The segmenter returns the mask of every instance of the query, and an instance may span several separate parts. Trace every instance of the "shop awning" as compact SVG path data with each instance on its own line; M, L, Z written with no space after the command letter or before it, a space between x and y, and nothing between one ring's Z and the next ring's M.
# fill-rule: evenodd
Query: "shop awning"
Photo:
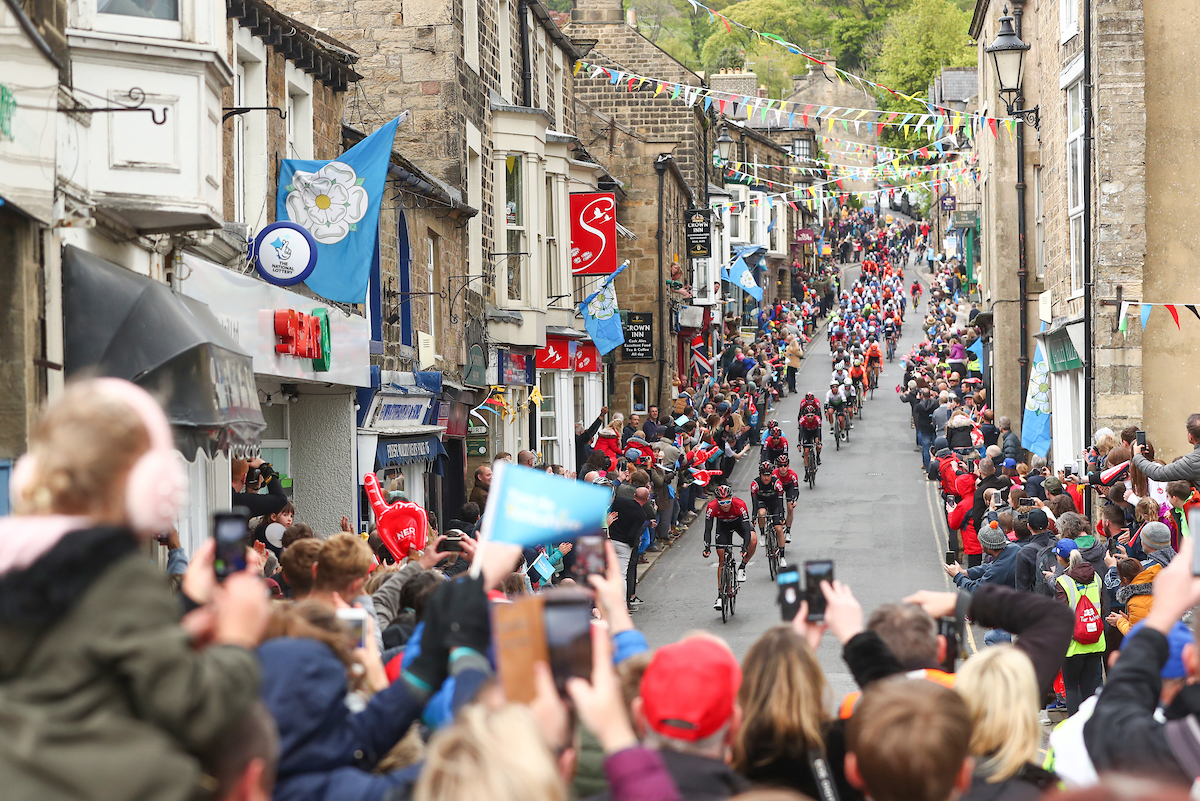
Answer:
M376 448L377 469L386 467L427 461L433 463L431 471L437 474L442 475L442 460L448 455L438 434L421 436L391 437L380 434Z
M70 245L63 253L63 315L65 323L65 374L69 376L87 372L128 379L146 388L160 400L174 428L178 448L191 460L199 448L211 456L220 450L236 457L257 453L261 431L266 428L257 397L251 357L240 348L204 303L172 291L169 287Z

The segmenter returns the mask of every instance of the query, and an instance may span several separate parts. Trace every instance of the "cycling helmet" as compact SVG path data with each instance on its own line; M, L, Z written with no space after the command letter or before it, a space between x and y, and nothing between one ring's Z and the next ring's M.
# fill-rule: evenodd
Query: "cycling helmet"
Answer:
M810 391L804 396L803 401L815 401L816 397L814 393Z
M715 498L720 505L725 506L729 505L733 499L733 495L732 491L728 485L718 485L716 489Z
M830 384L831 387L836 387L840 386L840 384L839 380L835 377L831 379Z
M774 468L773 463L769 460L762 460L759 467L760 474L769 473L773 472Z
M773 420L768 423L768 430L774 432L780 432L780 426L777 420Z
M790 459L786 454L782 454L778 456L775 462L776 466L780 468L786 468L790 466Z

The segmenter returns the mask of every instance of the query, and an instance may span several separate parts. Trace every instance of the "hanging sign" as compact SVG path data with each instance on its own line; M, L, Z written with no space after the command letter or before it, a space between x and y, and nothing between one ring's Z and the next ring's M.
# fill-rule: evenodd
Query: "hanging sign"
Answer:
M576 342L564 338L548 337L546 346L537 350L535 355L537 369L572 369L576 347Z
M582 373L596 373L600 372L598 351L595 345L590 342L579 342L574 365L575 372Z
M629 312L626 317L625 328L624 356L628 359L653 359L653 314L648 312Z
M611 193L585 193L570 195L571 233L571 267L573 275L612 274L617 268L615 195Z
M941 198L941 209L944 211L952 212L956 210L957 204L956 196L952 195L948 195Z
M799 229L796 233L796 242L802 244L813 244L816 240L813 229Z
M711 257L711 211L707 209L688 209L685 213L685 221L686 241L688 257L692 259L707 258Z
M281 286L290 286L304 281L313 271L317 263L317 252L316 243L309 231L296 223L284 221L268 225L255 238L251 252L257 273L267 282Z

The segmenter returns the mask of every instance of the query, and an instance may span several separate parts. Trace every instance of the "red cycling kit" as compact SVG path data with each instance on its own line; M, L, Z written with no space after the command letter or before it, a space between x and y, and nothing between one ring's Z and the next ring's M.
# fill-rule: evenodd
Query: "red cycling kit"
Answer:
M799 493L799 479L797 473L789 468L779 468L775 471L774 476L778 481L782 488L786 500L793 502L798 499Z
M779 456L788 453L788 443L786 437L781 435L767 437L763 443L762 452L762 459L773 463Z
M771 478L764 483L760 477L753 480L750 487L751 497L755 515L757 514L759 508L764 508L768 515L780 516L783 512L783 483L772 474Z
M732 532L737 531L745 544L751 534L751 529L749 512L745 502L738 498L733 498L728 507L722 508L716 499L710 501L707 505L705 511L705 521L704 542L706 549L712 544L711 535L714 521L717 522L717 545L732 545Z

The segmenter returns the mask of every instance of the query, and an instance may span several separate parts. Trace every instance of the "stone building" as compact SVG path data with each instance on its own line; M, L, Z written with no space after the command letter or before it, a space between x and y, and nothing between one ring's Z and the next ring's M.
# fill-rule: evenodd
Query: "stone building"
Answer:
M788 103L815 106L814 113L822 107L876 110L877 105L874 95L842 79L834 70L836 63L836 58L828 53L820 57L828 66L812 64L806 74L793 76L793 90L784 100ZM874 146L878 144L877 127L872 125L852 126L848 129L839 126L835 131L828 121L821 121L816 124L816 136L827 136L846 142ZM864 154L847 153L838 155L838 162L856 169L869 169L874 166L874 159ZM844 181L845 188L850 191L863 191L876 189L876 181L856 179Z
M1137 424L1149 431L1161 458L1170 459L1188 450L1181 423L1193 410L1180 387L1196 385L1194 320L1181 313L1178 329L1168 312L1157 306L1143 334L1139 321L1139 301L1190 304L1200 265L1193 248L1198 223L1186 212L1191 190L1178 176L1191 174L1200 156L1192 145L1197 125L1187 110L1186 91L1176 77L1197 64L1189 45L1198 24L1162 2L1100 3L1066 0L1045 7L1017 3L1013 8L1019 36L1030 45L1022 88L1027 108L1039 108L1040 128L1025 128L1028 295L1027 328L1048 356L1054 441L1052 456L1058 464L1074 460L1094 429ZM1015 284L1017 241L1012 140L981 137L981 162L985 165L984 266ZM995 37L1001 12L995 3L979 0L970 32L980 43L980 99L1002 115L993 67L981 49ZM1133 302L1125 334L1118 331L1118 299ZM1092 140L1089 152L1085 131L1085 95L1091 83ZM1091 33L1090 76L1084 74L1084 33ZM1085 309L1085 286L1090 263L1091 305ZM1007 315L1008 331L1019 329L1019 320ZM1091 321L1090 341L1083 333L1085 317Z

